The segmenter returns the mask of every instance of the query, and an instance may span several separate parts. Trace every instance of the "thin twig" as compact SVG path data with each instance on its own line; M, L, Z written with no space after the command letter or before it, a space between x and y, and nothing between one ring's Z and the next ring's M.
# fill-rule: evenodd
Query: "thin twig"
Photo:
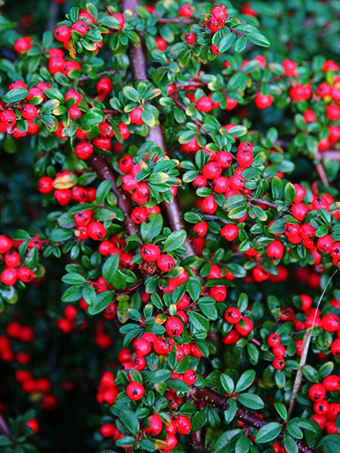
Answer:
M138 47L132 45L130 46L131 68L135 81L142 81L147 80L147 61L146 54L142 44ZM167 215L170 227L175 231L184 230L184 223L180 214L180 207L177 198L175 197L172 203L163 202L162 207ZM153 142L155 146L161 149L163 156L167 156L167 152L161 127L160 125L156 125L149 128L149 133L147 139ZM131 10L135 16L135 9L139 4L139 0L122 0L122 11ZM184 245L187 251L187 256L195 255L193 247L188 237Z
M0 433L7 438L11 440L12 440L12 437L7 423L3 416L0 413Z
M187 395L188 399L191 399L195 402L205 402L212 406L223 409L224 411L229 409L228 399L219 394L212 389L206 387L206 388L191 387ZM244 408L238 405L236 415L237 419L249 426L258 430L269 423L264 419ZM297 440L296 441L297 446L300 453L316 453L316 449L308 446L304 442ZM283 437L283 432L275 440L280 443L282 443Z
M291 416L295 403L297 394L299 390L302 381L303 373L303 369L306 364L306 362L310 345L311 339L317 316L317 312L322 300L329 285L335 275L338 271L337 268L329 279L318 301L315 311L313 320L312 325L310 329L306 330L303 340L302 352L301 354L299 366L294 382L293 389L290 399L290 404L287 417L286 424Z
M319 177L321 181L324 185L324 186L328 187L329 185L328 179L323 165L320 161L315 167Z
M130 236L140 236L139 231L136 226L131 219L130 215L131 211L130 203L125 193L121 189L117 187L116 182L116 178L112 170L106 160L101 156L95 154L91 156L89 160L95 171L102 180L112 180L112 190L118 201L118 206L122 211L124 215L124 221L126 230Z

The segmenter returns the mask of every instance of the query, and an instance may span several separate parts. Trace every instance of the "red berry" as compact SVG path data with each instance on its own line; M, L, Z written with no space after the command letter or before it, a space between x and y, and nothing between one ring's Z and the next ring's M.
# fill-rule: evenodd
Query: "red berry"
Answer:
M194 384L197 380L197 376L196 372L193 369L189 369L184 373L183 378L184 382L188 384L190 386Z
M19 265L21 260L20 256L18 252L12 250L12 251L7 252L4 259L5 263L8 268L15 268Z
M208 230L208 224L204 221L200 221L202 222L198 222L193 228L193 231L196 235L200 237L204 237L207 234Z
M160 251L159 247L153 244L150 244L143 246L141 250L141 254L142 258L146 261L156 261L159 259L160 255Z
M196 101L196 109L200 111L206 113L210 112L213 108L213 104L211 98L208 96L206 96L201 98Z
M63 25L62 26L58 26L55 30L54 35L55 39L60 42L65 42L70 40L71 38L71 28L67 26Z
M282 370L285 366L285 360L281 357L276 357L273 361L273 363L272 363L275 370Z
M39 179L38 184L38 189L40 193L45 194L51 193L53 190L53 178L49 177L46 176Z
M280 336L277 334L273 333L269 335L267 341L268 345L272 347L279 345L281 341Z
M130 113L130 120L132 124L138 125L142 125L143 123L142 117L143 109L144 108L139 107L135 107Z
M127 395L131 400L136 401L140 400L143 396L145 392L145 390L142 384L137 382L133 382L129 384L126 389Z
M93 148L90 142L81 142L77 144L75 148L75 153L78 158L84 160L88 159L92 154L93 152Z
M276 240L275 240L269 244L267 248L267 254L269 258L274 259L281 259L283 256L284 251L284 247L282 243L280 241Z
M11 239L4 235L0 235L0 254L4 254L6 253L12 248L13 244Z
M25 119L27 120L31 120L36 118L38 113L37 107L33 106L35 105L28 104L24 104L21 109L21 116Z
M18 268L17 271L16 270L18 279L25 283L27 283L33 280L34 276L34 271L30 269L29 269L25 266Z
M71 28L72 31L75 31L79 33L83 36L85 36L86 35L88 31L88 27L86 23L83 21L78 21L74 23Z
M184 39L189 45L193 45L196 41L196 35L194 33L188 32L184 35ZM198 102L197 100L196 105L197 109L201 111L207 111L200 108L198 106ZM204 99L206 98L202 98L200 99ZM212 108L209 110L208 110L209 112Z
M271 95L267 95L265 96L260 92L259 91L256 95L255 100L255 105L260 109L265 109L269 108L272 104L273 103L273 99Z
M235 325L235 327L239 334L243 335L241 336L246 336L253 330L254 326L252 322L249 318L245 317L243 317L241 321Z
M236 225L232 224L228 224L224 226L221 231L221 236L225 239L230 242L234 241L238 236L239 232L239 227Z
M183 322L179 319L175 317L170 317L172 318L168 318L165 324L166 331L169 336L174 337L180 336L183 332Z
M162 255L158 258L157 263L157 264L160 270L164 272L168 272L172 270L175 266L175 262L173 258L171 256L167 255Z
M224 5L217 5L213 7L210 12L211 14L214 18L224 20L228 18L228 14L227 9Z
M161 417L157 414L152 414L146 421L146 425L148 425L148 427L144 428L144 432L149 436L155 436L160 434L162 430L163 426L163 423Z
M235 307L229 307L225 312L224 316L226 321L230 324L235 324L239 322L242 318L242 315L239 309Z
M190 420L186 416L180 415L179 415L176 420L176 422L177 430L178 434L184 435L188 434L191 430L191 424Z
M1 274L0 279L3 284L7 286L14 286L17 281L17 273L15 269L7 268L3 270Z
M98 241L102 239L106 236L106 229L103 224L97 221L92 221L88 226L87 231L90 238Z
M309 392L308 393L310 398L314 401L322 400L325 398L326 394L326 389L320 384L313 384L309 390Z
M186 4L182 6L181 6L179 10L179 16L186 18L190 18L191 17L193 13L193 9L191 5L187 4Z

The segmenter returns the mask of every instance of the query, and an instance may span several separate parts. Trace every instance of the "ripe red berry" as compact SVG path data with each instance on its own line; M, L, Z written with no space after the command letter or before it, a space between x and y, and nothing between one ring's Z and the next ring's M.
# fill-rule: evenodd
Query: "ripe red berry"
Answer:
M194 33L188 32L184 35L184 39L189 45L193 45L196 41L196 35ZM196 107L201 111L206 111L204 110L200 109L196 102ZM211 110L210 108L209 112ZM203 99L205 98L200 98Z
M283 256L284 251L284 247L282 243L278 240L275 240L269 244L267 248L267 254L269 258L274 259L281 259Z
M285 366L285 360L281 357L276 357L273 361L272 363L275 370L282 370Z
M110 78L106 77L105 78L101 78L98 82L96 87L97 91L98 94L107 95L112 90L112 86L113 86L111 81Z
M268 345L272 347L279 345L281 341L280 336L277 334L273 333L269 335L267 341Z
M209 296L213 298L216 302L223 302L226 298L227 294L227 290L225 286L216 286L209 289Z
M56 27L54 34L55 39L60 42L65 42L70 40L71 38L71 28L67 26L64 25Z
M162 255L158 258L157 263L157 264L160 270L164 272L168 272L172 270L175 266L175 262L173 258L171 256L167 255Z
M18 268L17 271L16 270L18 279L25 283L27 283L33 280L34 276L34 271L30 269L29 269L25 266Z
M99 240L103 239L106 235L106 229L103 224L97 221L93 221L88 225L87 230L88 234L91 239L99 241Z
M152 349L152 347L151 342L144 338L139 338L141 339L137 339L134 343L134 348L136 351L137 355L142 356L144 356L150 353Z
M167 47L167 42L161 37L156 37L155 40L157 49L161 51L165 51Z
M1 274L0 279L3 284L7 286L14 286L17 281L17 273L15 269L7 268L3 270Z
M205 164L202 170L202 174L205 178L209 179L213 179L218 177L221 175L222 171L222 169L220 165L216 162L210 162L206 164Z
M130 120L132 124L138 125L142 125L143 123L142 115L143 111L143 108L139 107L135 107L130 113Z
M208 96L206 96L201 98L196 101L196 109L200 111L206 113L210 112L213 108L213 103L210 97ZM205 176L207 177L208 176L204 175ZM203 173L204 174L204 170Z
M224 226L221 231L221 236L225 239L230 242L234 241L238 236L239 232L239 227L236 225L232 224L228 224Z
M88 31L88 27L86 23L83 21L78 21L74 23L71 28L72 31L75 31L79 33L83 36L85 36L86 35Z
M184 18L189 18L191 17L193 13L193 9L191 5L187 4L183 5L182 5L179 10L179 16L183 17Z
M226 321L230 324L235 324L239 322L242 318L242 315L239 309L235 307L229 307L225 312L224 316Z
M40 193L45 194L51 193L53 190L53 178L49 177L46 176L39 179L38 184L38 189Z
M224 20L228 18L228 14L227 9L224 5L217 5L213 7L210 12L211 14L214 18Z
M90 142L79 142L75 147L75 153L78 158L84 160L88 159L92 154L93 152L93 148Z
M29 120L35 119L37 117L38 111L36 106L29 104L24 104L21 109L21 115L24 119Z
M21 259L19 253L15 251L11 250L12 251L7 252L4 259L5 263L8 268L16 268L20 263Z
M14 45L14 48L16 52L21 53L25 52L31 49L32 45L31 44L33 40L31 37L18 38Z
M0 254L4 254L6 253L12 248L13 244L11 239L4 235L0 235Z
M273 101L273 97L270 95L265 95L265 96L260 92L259 91L256 95L255 100L255 105L260 109L266 109L270 107L272 105Z
M159 247L153 244L149 244L144 246L143 246L141 250L141 255L144 260L149 262L156 261L159 259L161 253Z
M321 326L325 331L329 332L333 332L337 331L340 327L340 318L336 315L331 313L324 316L321 322Z
M145 425L144 432L149 436L155 436L160 434L162 430L163 426L163 423L161 417L157 414L153 414L146 420Z
M208 224L204 221L200 221L202 222L198 222L193 228L193 231L196 235L200 237L204 237L207 234L208 230Z
M315 402L324 399L326 395L326 389L320 384L313 384L310 388L308 393L310 398Z
M131 400L136 401L140 400L143 396L145 392L145 390L142 384L137 382L133 382L129 384L128 385L126 389L127 395Z
M252 322L249 318L245 317L243 317L235 326L237 332L243 336L246 336L253 330L254 326Z
M324 379L322 384L326 390L327 391L332 392L339 391L340 389L340 377L337 375L329 375Z
M197 376L196 372L192 369L190 369L186 371L183 376L183 381L186 383L190 386L194 384L197 380Z
M183 334L183 322L179 319L175 317L170 317L172 318L168 318L165 324L166 332L169 336L173 337L177 337Z
M178 434L184 435L188 434L191 430L191 424L190 419L185 416L181 415L179 415L176 420L176 422L177 430Z

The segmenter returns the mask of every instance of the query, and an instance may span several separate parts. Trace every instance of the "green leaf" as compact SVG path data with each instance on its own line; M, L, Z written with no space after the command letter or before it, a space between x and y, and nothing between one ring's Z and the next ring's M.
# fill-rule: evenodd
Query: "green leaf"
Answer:
M270 45L270 44L268 40L265 36L258 32L254 33L247 34L247 38L254 44L265 47L269 47Z
M91 315L95 315L101 312L107 308L113 300L113 291L104 291L97 294L93 304L88 307L88 313Z
M229 407L224 413L226 423L228 424L235 418L237 410L237 405L236 401L232 398L229 398L227 402L228 402Z
M285 420L287 419L287 410L285 405L281 403L278 402L274 404L274 406L276 410L282 419Z
M296 197L296 193L295 188L293 184L289 182L290 183L287 183L284 190L285 200L288 202L293 202Z
M85 282L85 278L81 275L77 273L70 273L62 277L62 281L65 283L72 285L76 284L80 284Z
M282 426L278 423L276 422L271 422L262 427L258 432L255 439L255 442L260 443L266 443L272 441L278 437L282 430Z
M226 35L228 36L224 36L221 40L219 44L219 52L222 53L229 49L232 45L236 38L236 36L234 33L230 33Z
M239 403L246 407L250 409L257 410L261 409L264 407L264 403L262 399L258 396L254 394L248 393L244 393L246 394L241 394L237 395L237 399Z
M186 288L189 294L193 301L197 301L202 291L202 285L200 281L195 277L189 277L188 281L187 282Z
M163 219L161 214L151 214L148 218L148 222L143 222L141 226L141 235L144 242L152 242L154 238L155 238L161 233L163 226Z
M152 384L166 381L170 376L172 374L170 370L169 370L163 369L165 370L159 370L153 373L150 378L149 380L150 384Z
M55 243L59 242L63 242L73 238L73 231L71 230L64 229L58 228L60 229L53 229L50 234L50 240Z
M248 370L242 374L236 385L236 392L241 392L249 388L254 381L256 376L256 374L254 370Z
M194 414L191 420L192 430L193 431L197 431L203 428L207 422L207 410L205 406L204 408Z
M230 395L234 392L234 383L231 377L226 374L222 374L220 377L221 383L225 391Z
M123 90L123 93L126 98L134 102L138 102L139 98L139 94L138 94L137 90L130 86L126 86Z
M100 205L102 205L104 202L106 197L110 191L112 187L112 181L110 180L104 180L106 181L101 182L97 189L96 194L96 202Z
M21 88L16 88L11 90L4 95L3 100L6 104L13 103L17 102L27 97L28 93L28 90Z
M133 412L127 409L124 409L119 412L119 419L126 427L130 432L132 434L136 436L139 433L140 427L139 421Z
M184 393L188 392L190 387L184 382L178 379L169 379L167 382L168 387L179 392L184 392Z
M113 278L118 268L119 264L119 254L115 253L106 260L103 266L102 270L102 274L104 278L105 281L109 284L111 284Z
M283 438L284 440L284 445L286 449L287 453L298 453L299 450L295 440L289 435L288 434L284 434Z
M184 243L186 239L187 235L186 231L182 230L179 230L172 233L167 237L164 243L163 249L167 251L172 251L176 250L181 247Z

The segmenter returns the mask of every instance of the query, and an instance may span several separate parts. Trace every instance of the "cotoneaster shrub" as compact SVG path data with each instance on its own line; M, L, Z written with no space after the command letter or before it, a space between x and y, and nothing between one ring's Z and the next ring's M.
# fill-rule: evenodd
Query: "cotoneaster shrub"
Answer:
M54 25L61 6L51 3L49 28L43 35L17 36L10 21L1 16L2 39L0 126L2 142L3 225L0 237L1 275L0 359L4 372L0 377L0 444L4 452L45 451L180 451L295 453L336 452L340 447L340 293L337 288L340 253L339 201L340 67L329 55L335 50L327 37L315 38L328 19L331 29L337 7L316 2L320 17L308 17L308 8L293 14L283 2L243 4L240 13L227 1L220 4L169 1L143 6L136 0L109 3L82 3ZM281 25L293 26L305 12L304 25L315 29L314 41L283 40ZM313 47L327 54L307 59ZM259 13L267 27L260 30ZM272 53L267 35L274 41ZM285 47L296 56L285 55Z

